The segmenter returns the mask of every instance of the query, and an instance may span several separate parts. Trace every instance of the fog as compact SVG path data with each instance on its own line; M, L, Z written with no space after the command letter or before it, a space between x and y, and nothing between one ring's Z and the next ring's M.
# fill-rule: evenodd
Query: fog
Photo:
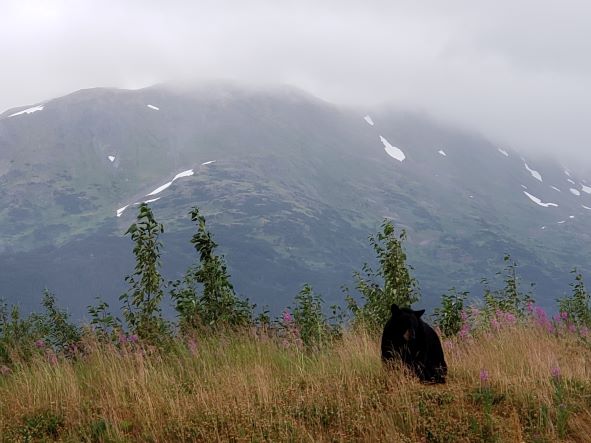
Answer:
M534 1L456 2L365 1L331 0L214 1L90 0L3 0L0 15L0 110L42 101L83 88L99 86L137 88L160 82L197 81L220 78L262 84L284 83L294 85L331 102L368 108L386 103L429 113L438 118L470 130L480 132L503 146L578 160L581 167L591 163L591 132L589 128L591 93L591 29L588 25L591 4L583 1L543 2Z

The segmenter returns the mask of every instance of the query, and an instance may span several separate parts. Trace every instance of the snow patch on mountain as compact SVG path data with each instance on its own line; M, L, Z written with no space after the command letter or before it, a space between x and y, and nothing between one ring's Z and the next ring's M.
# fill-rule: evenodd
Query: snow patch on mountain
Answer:
M585 206L586 205L581 205L584 209L591 210L591 207Z
M112 155L111 155L107 156L107 157L110 162L114 162L116 157Z
M560 189L554 186L551 186L551 188L559 192L562 192Z
M575 185L575 182L573 180L569 179L567 179L568 182L574 185Z
M443 150L439 150L438 153L443 156L447 156L447 155Z
M586 193L589 194L591 194L591 187L581 184L582 189L581 190Z
M507 157L509 157L509 153L506 151L500 148L498 148L498 152L499 152L503 155Z
M40 111L44 109L44 105L37 105L39 106L32 107L12 114L8 116L9 118L12 117L24 114L30 114L35 112Z
M142 203L151 203L159 200L162 197L157 197L155 198L143 201Z
M558 221L557 224L563 224L567 222L564 220L560 220L562 221Z
M201 164L202 166L211 164L217 161L215 160L211 160L213 161L208 161Z
M160 109L160 108L150 104L148 104L147 107L154 110L159 111Z
M543 181L542 178L541 174L537 171L532 169L524 162L524 165L526 169L532 176L533 177L541 182Z
M127 205L121 208L117 209L116 214L117 217L120 217L123 213L129 206L130 205Z
M570 177L571 175L569 171L568 170L564 170L564 173L568 176Z
M386 153L395 159L401 162L406 159L405 153L404 155L403 151L398 148L391 145L384 137L380 135L381 142L383 143Z
M171 186L173 182L180 178L191 176L195 173L194 172L193 169L189 169L178 174L170 181L162 185L146 195L148 196L155 195L161 192Z
M370 126L374 126L374 123L372 119L369 115L366 115L364 118L364 119Z
M552 203L543 203L540 199L525 191L522 192L532 201L540 206L547 207L558 207L558 204Z
M580 196L581 195L579 191L577 189L571 188L569 190L572 194L576 196Z

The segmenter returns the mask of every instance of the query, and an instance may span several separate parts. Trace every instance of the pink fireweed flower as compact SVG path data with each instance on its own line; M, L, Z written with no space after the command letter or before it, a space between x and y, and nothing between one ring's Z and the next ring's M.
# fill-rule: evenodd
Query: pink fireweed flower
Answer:
M579 333L582 337L587 337L589 334L589 328L585 326L584 326L580 328Z
M128 341L132 343L137 343L139 339L139 338L137 334L134 334L128 337Z
M187 340L187 346L191 355L196 355L197 353L197 343L194 338L193 339L192 337Z
M496 331L500 330L500 322L496 319L498 318L492 318L490 322L492 329L494 329Z
M576 325L573 323L568 323L567 328L567 330L571 333L576 333L577 331Z
M470 334L471 330L471 326L470 326L469 322L466 321L462 323L462 326L459 332L459 337L463 339L467 338Z
M49 351L47 354L47 359L50 365L57 365L58 361L57 355L52 351Z
M560 319L564 321L566 321L568 318L568 313L566 312L560 312Z
M11 371L12 370L8 367L4 365L0 366L0 374L2 375L6 375L10 373Z
M488 370L484 369L481 369L480 372L480 381L482 384L486 384L489 382L490 378Z
M516 324L517 322L517 317L513 314L509 312L505 312L507 313L504 313L504 320L506 324L512 326Z
M291 324L293 320L293 318L289 311L285 310L283 313L282 318L284 323L287 324Z
M45 348L45 341L43 339L39 339L35 341L35 346L37 349L41 349Z
M118 337L119 344L123 345L124 344L127 342L127 337L125 333L121 332Z
M553 379L557 379L560 378L561 374L561 371L559 366L555 366L551 368L551 375Z

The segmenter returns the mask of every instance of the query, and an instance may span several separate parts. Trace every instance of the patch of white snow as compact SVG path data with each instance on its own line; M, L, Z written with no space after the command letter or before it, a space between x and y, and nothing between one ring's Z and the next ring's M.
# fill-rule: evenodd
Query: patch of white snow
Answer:
M403 151L398 148L391 145L384 137L380 135L381 142L383 143L386 153L395 159L401 162L406 159L405 153L404 155Z
M143 201L143 203L151 203L159 200L162 197L156 197L156 198Z
M532 169L524 162L524 165L525 167L532 176L533 177L541 182L543 181L542 178L541 174L537 171Z
M443 156L447 156L447 155L443 150L439 150L438 153Z
M582 189L581 190L586 193L589 194L591 194L591 187L581 184Z
M523 185L520 186L524 189L528 189L527 186Z
M40 111L44 109L44 105L41 105L33 107L15 113L8 116L8 117L12 117L24 114L30 114L35 112Z
M558 204L552 203L544 203L538 198L525 191L522 192L535 203L541 206L545 207L549 207L553 206L554 207L558 207Z
M115 158L115 156L110 155L107 157L110 162L114 162Z
M582 207L588 210L591 210L591 207L585 206L586 205L581 205Z
M560 220L562 221L558 221L557 224L562 224L567 222L564 220Z
M503 155L507 157L509 157L509 153L506 151L500 148L498 148L498 151Z
M366 115L364 118L364 119L370 126L374 126L374 123L372 119L369 115Z
M571 219L574 219L575 217L576 216L572 215L568 217Z
M554 186L551 186L551 188L559 192L562 192L560 189Z
M148 104L147 107L154 110L159 111L160 109L160 108L150 104Z
M120 217L123 213L129 206L130 205L127 205L121 208L117 209L116 214L117 217Z
M161 192L171 186L174 181L180 178L185 177L192 176L194 173L193 169L191 169L182 172L176 175L172 180L157 188L148 194L146 195L148 196L155 195Z
M574 185L575 185L575 182L573 180L569 179L567 179L568 182Z
M568 176L570 177L571 175L569 171L568 170L564 170L564 173Z
M571 188L569 190L572 194L576 196L580 196L581 195L579 191L577 189Z
M217 161L215 160L211 161L208 161L201 164L202 166L204 165L208 165L213 163Z

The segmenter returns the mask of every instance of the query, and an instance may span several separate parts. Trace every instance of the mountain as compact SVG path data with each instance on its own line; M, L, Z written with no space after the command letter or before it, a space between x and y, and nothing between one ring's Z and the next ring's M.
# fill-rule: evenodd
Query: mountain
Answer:
M274 312L287 306L304 282L309 282L331 303L342 301L341 284L351 284L351 273L374 256L366 238L377 231L384 217L408 231L407 256L421 287L424 305L432 307L449 287L478 291L480 277L492 277L503 267L502 255L509 253L518 260L524 281L535 281L537 298L547 305L567 290L574 265L588 273L591 253L584 246L591 231L591 185L551 158L523 158L519 153L475 135L442 125L425 116L389 109L362 110L338 107L291 87L249 88L219 82L193 87L156 86L139 90L91 89L2 113L0 120L0 295L28 309L36 305L44 287L51 289L79 317L95 296L101 296L117 307L116 299L125 289L123 277L133 269L130 240L122 235L134 220L137 202L149 201L158 220L165 224L163 270L167 279L179 278L196 256L188 242L194 230L187 215L192 205L200 207L228 263L237 291L260 305L268 305Z

